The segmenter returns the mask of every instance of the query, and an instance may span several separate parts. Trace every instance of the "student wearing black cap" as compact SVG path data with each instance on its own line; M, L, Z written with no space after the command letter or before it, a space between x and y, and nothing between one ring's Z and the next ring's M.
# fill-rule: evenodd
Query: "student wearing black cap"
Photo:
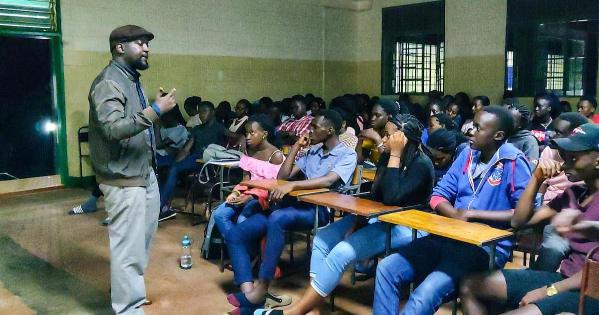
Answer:
M465 314L485 314L493 308L493 313L513 309L509 314L540 314L577 313L578 309L582 271L586 255L594 248L599 247L599 241L594 238L593 227L599 219L599 126L588 123L574 129L572 136L551 140L551 145L558 149L565 162L562 164L552 160L541 160L519 201L515 209L511 222L513 228L542 223L551 220L557 231L567 238L572 250L561 262L559 272L532 270L503 270L488 274L473 276L462 283L461 296ZM583 185L570 187L563 193L547 204L535 209L534 205L535 195L544 181L560 173L563 169L571 182L584 181ZM599 299L586 298L585 314L599 314ZM599 259L597 253L592 259ZM577 232L582 231L582 235Z
M108 227L111 262L111 298L113 311L117 314L143 314L142 305L147 304L144 276L148 264L150 248L156 231L159 209L159 197L158 186L155 174L155 135L153 129L154 124L162 114L169 112L176 104L174 90L163 96L161 92L157 93L155 102L150 106L139 81L140 71L148 69L149 43L154 37L152 33L137 25L125 25L112 30L109 39L112 60L93 81L88 97L90 106L89 123L90 156L99 186L105 196L105 205L110 221Z

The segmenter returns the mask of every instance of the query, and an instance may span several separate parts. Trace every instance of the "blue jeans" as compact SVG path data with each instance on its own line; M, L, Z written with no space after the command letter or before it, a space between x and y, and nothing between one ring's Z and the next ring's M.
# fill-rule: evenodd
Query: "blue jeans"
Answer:
M236 215L237 217L236 224L240 224L255 213L260 212L261 208L259 203L257 199L252 199L242 206L236 206L230 205L226 203L222 203L217 209L215 209L213 214L215 223L224 238L228 233L234 226L233 220Z
M175 163L170 167L166 181L160 188L160 204L161 208L167 204L170 200L177 183L177 179L179 174L184 171L193 170L198 170L199 166L196 161L198 159L202 157L202 151L197 153L191 153L181 161Z
M285 231L298 231L311 229L314 225L315 207L311 205L300 203L296 203L295 205L277 209L268 216L263 213L256 213L241 223L234 226L225 237L229 254L234 272L235 282L239 284L253 281L250 255L257 247L261 238L266 235L266 245L259 271L258 278L269 281L273 279L277 264L285 244ZM320 207L319 216L319 225L326 225L328 221L328 213L324 207Z
M400 314L400 291L401 285L406 285L412 282L420 283L410 296L401 314L433 314L448 296L454 292L460 280L465 276L473 272L480 272L488 269L489 257L484 248L435 236L430 235L416 240L410 244L399 248L398 253L388 256L379 263L375 281L375 292L373 310L373 315L390 314ZM509 258L496 250L496 264L502 267Z
M376 222L363 227L346 237L347 233L359 219L354 215L347 215L341 219L319 231L314 239L310 267L311 285L318 294L325 297L331 293L338 284L346 268L357 261L369 258L384 252L386 239L386 223ZM402 226L394 226L391 230L391 248L397 248L412 242L412 233L410 228ZM418 232L419 237L427 234L423 232Z

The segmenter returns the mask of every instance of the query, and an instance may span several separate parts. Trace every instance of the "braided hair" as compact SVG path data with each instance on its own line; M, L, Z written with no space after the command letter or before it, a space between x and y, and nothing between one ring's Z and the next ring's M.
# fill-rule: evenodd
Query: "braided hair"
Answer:
M408 140L403 152L400 167L402 171L407 169L411 163L413 161L421 154L423 153L421 146L421 139L423 126L417 118L410 114L401 114L394 117L390 118L390 122L396 125L400 131L402 131Z

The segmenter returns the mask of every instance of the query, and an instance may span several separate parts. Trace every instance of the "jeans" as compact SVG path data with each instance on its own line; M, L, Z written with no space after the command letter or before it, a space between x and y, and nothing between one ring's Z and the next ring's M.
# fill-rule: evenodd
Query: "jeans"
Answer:
M388 256L379 263L375 281L375 292L373 310L373 315L400 313L400 289L402 285L406 285L411 282L420 283L410 296L401 314L433 314L448 296L455 292L460 280L469 273L483 271L488 268L489 256L484 248L431 235L417 239L408 245L399 248L398 253ZM496 264L503 266L509 257L497 251Z
M311 205L300 203L294 205L276 209L268 216L263 213L256 213L243 222L236 225L226 234L225 239L234 272L235 282L239 284L253 281L250 253L256 249L261 238L266 235L266 242L258 277L268 281L273 279L277 264L285 244L285 231L299 231L313 229L315 214L315 207ZM320 207L319 216L319 225L326 225L328 221L328 213L324 207Z
M182 160L173 164L170 168L166 181L160 188L160 205L161 209L169 202L171 198L177 183L177 179L179 174L184 171L200 169L196 161L196 160L202 157L202 151L201 151L197 153L191 153L186 157Z
M557 270L561 262L570 251L570 246L568 240L560 236L556 231L554 225L548 225L544 227L543 234L543 242L539 251L537 260L531 265L531 269L536 270L554 272Z
M358 217L354 215L346 215L346 216L332 224L318 231L314 239L310 267L311 285L318 294L325 297L331 293L338 284L346 268L357 261L369 258L384 252L386 239L386 224L382 222L376 222L365 226L347 236L347 234L357 221ZM410 228L402 226L394 226L391 230L391 248L397 248L412 241L412 233ZM424 232L418 232L419 237L427 234Z
M226 203L222 203L218 208L214 210L213 214L215 223L223 237L234 227L233 218L237 216L236 224L240 224L255 213L260 212L261 208L259 203L257 199L252 199L242 206L236 206L230 205Z

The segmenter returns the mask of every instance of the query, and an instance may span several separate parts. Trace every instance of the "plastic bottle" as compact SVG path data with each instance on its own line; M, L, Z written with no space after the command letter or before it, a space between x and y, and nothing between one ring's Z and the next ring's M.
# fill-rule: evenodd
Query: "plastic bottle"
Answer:
M191 245L191 240L190 240L188 235L184 235L183 239L181 243L182 247L182 251L180 259L180 268L185 269L190 269L192 266Z

